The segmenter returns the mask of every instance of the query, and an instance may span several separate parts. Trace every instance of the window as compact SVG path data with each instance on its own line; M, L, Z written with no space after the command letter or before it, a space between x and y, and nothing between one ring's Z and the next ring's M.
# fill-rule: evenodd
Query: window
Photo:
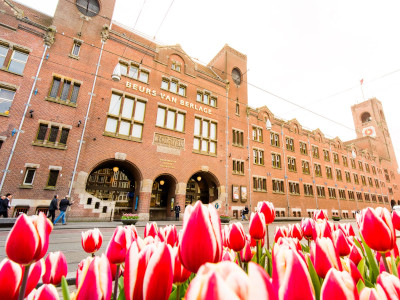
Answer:
M339 164L340 163L339 160L339 155L337 153L333 153L333 157L334 163Z
M322 177L321 165L316 163L314 165L315 172L315 176Z
M173 93L178 94L181 96L186 96L186 89L187 89L185 85L179 83L179 81L174 79L170 80L166 78L163 78L162 81L161 89L163 89Z
M325 149L323 149L324 160L326 161L330 161L330 158L329 151Z
M328 179L332 179L333 178L332 173L332 168L328 166L326 166L326 175Z
M302 170L304 174L310 174L309 162L307 161L302 161Z
M329 198L334 199L336 199L336 189L332 187L328 187L328 190Z
M179 72L181 72L181 65L180 63L176 61L172 61L171 68L173 70Z
M40 121L38 130L35 141L34 141L33 145L61 149L66 149L67 140L71 126L62 124L49 122L45 121Z
M348 161L346 156L342 155L343 166L344 165L346 167L348 167Z
M253 163L256 164L260 165L264 165L264 151L260 149L253 149Z
M304 191L304 195L307 196L313 196L313 186L310 184L303 184Z
M111 97L109 109L107 116L107 120L105 128L107 135L115 137L121 137L129 139L137 140L142 138L142 133L143 131L146 102L138 99L133 96L115 93L113 92Z
M379 203L383 203L383 200L382 195L378 195L378 201Z
M281 155L276 153L272 153L272 167L275 168L281 168Z
M90 17L94 17L95 16L99 13L100 7L99 2L96 0L77 0L76 3L76 5L79 11L86 16Z
M55 187L56 185L59 174L59 170L55 170L51 169L49 173L49 177L47 183L47 187Z
M338 181L342 181L342 174L340 169L336 169L336 176Z
M270 134L271 145L277 147L281 146L280 145L279 140L279 134L272 132Z
M286 137L286 149L290 151L295 151L294 146L294 142L292 138L290 138Z
M312 146L312 151L313 157L318 159L319 157L319 150L317 146Z
M294 172L298 171L297 170L296 165L296 159L293 157L288 157L288 170Z
M72 106L76 106L76 104L80 88L81 82L72 80L73 79L67 79L60 76L54 76L50 90L47 98L45 99L47 100L64 104L67 104Z
M359 181L358 174L354 173L353 172L354 183L358 185L359 183Z
M363 185L366 186L366 179L364 175L361 175L361 180Z
M9 63L8 70L11 72L22 75L28 58L29 54L14 49Z
M201 153L215 155L217 152L217 123L209 120L198 117L195 118L194 135L194 142L193 149Z
M12 104L15 94L15 90L11 90L3 88L0 85L0 114L7 115L9 115L10 108Z
M368 172L370 172L370 168L368 163L365 163L365 168L366 172L370 173Z
M376 170L375 166L372 166L372 172L375 176L376 174Z
M278 193L284 193L284 182L283 180L273 179L272 180L273 192Z
M4 142L3 140L0 140L0 149L1 149Z
M380 183L381 187L385 187L386 186L384 181L380 181Z
M237 160L233 160L233 174L237 174L244 175L244 161Z
M72 49L70 57L71 55L74 58L78 58L79 56L80 51L82 43L82 41L80 40L74 39L74 43Z
M240 115L240 108L239 101L237 98L236 102L235 113L236 115Z
M385 178L387 182L390 182L390 176L389 178L388 170L386 169L384 169Z
M344 189L338 189L339 197L339 199L346 200L346 194Z
M31 168L30 167L26 168L24 179L23 182L24 187L25 186L32 186L33 184L34 179L36 171L36 168Z
M363 201L362 194L361 192L356 192L357 201L362 202Z
M146 83L148 83L149 79L149 71L144 69L140 68L140 64L134 62L130 63L126 62L121 62L119 63L120 67L121 75L126 76L139 81ZM164 86L160 87L163 88L163 87Z
M325 187L323 186L316 186L317 194L317 196L321 198L325 198L326 197L325 194Z
M254 127L253 125L252 130L253 141L263 142L263 133L262 128L258 127Z
M204 104L209 105L213 107L217 107L217 99L214 95L213 97L209 92L202 92L198 91L197 94L196 101Z
M308 153L307 148L307 144L303 142L300 142L300 153L304 155L307 155Z
M354 159L352 158L350 158L352 168L355 169L356 169L356 164Z
M232 134L233 140L232 145L235 146L243 147L244 145L243 135L244 135L243 131L237 130L238 129L234 129L232 130Z
M376 203L377 202L376 195L375 194L371 194L371 201Z
M177 110L165 107L163 107L159 106L158 109L156 122L156 126L162 127L168 129L183 132L185 128L185 113L177 111Z
M388 190L389 194L393 195L393 189L390 187L388 187Z
M359 170L363 171L363 165L361 161L358 161Z
M353 200L355 200L355 196L353 191L348 190L348 194L349 200L355 201Z
M256 191L260 191L264 192L267 191L266 182L266 178L258 177L253 177L253 190Z
M0 44L0 68L3 68L7 55L7 54L9 50L9 48L5 46Z
M373 182L371 177L368 177L368 182L369 186L373 187L371 186L373 186Z
M300 193L299 183L297 182L293 182L289 181L289 190L290 194L297 195L301 194Z
M346 182L351 183L351 179L350 172L346 171L345 172Z
M364 193L364 196L365 202L370 202L370 198L369 193Z

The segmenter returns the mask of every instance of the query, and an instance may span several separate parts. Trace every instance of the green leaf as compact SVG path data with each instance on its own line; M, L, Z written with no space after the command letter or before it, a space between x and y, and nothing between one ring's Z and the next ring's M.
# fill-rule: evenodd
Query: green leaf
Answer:
M268 251L267 250L266 254L268 258L267 266L265 268L266 272L268 273L271 278L272 276L272 257L270 252Z
M310 250L308 246L306 245L301 244L302 250L303 252L310 253Z
M173 289L169 297L169 300L176 300L177 287L174 283L173 285Z
M365 286L364 282L360 279L357 284L357 289L360 294L361 291Z
M362 277L365 279L365 258L362 258L359 263L357 267Z
M65 277L66 276L62 276L61 283L63 298L65 300L70 300L70 296L68 288L68 284Z
M265 253L261 256L260 261L260 266L265 269L265 267L266 257L267 253Z
M393 254L391 256L391 264L393 276L394 274L397 278L398 277L398 273L397 268Z
M124 286L124 277L122 276L120 276L118 280L118 284L119 294L117 300L125 300L126 298L125 299Z
M362 236L360 235L362 241L367 257L368 262L370 267L371 274L370 278L372 283L376 283L376 280L379 274L379 268L376 261L371 249L368 247L364 240Z
M320 279L317 274L315 269L310 259L310 257L307 257L308 263L308 267L311 279L314 287L316 299L320 299L320 294L321 286Z
M365 279L365 286L370 288L374 288L375 287L374 284L372 284L369 280Z

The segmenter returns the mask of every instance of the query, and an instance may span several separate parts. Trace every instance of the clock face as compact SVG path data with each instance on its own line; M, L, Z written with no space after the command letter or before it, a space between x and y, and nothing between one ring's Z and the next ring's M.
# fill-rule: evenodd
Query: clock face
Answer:
M234 82L236 85L240 85L241 81L241 74L239 69L238 68L234 68L232 71L232 78Z

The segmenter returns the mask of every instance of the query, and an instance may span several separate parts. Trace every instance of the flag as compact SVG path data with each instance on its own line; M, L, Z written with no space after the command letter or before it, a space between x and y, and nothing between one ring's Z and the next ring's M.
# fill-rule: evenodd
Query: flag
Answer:
M364 84L363 83L363 79L360 80L360 85Z

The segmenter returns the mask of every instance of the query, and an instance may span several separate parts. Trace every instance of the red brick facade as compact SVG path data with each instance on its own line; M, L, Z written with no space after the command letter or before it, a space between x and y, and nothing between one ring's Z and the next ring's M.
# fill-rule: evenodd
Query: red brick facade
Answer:
M15 93L9 110L0 111L0 163L2 182L1 193L11 192L14 196L12 204L15 213L24 209L33 215L40 207L46 207L55 193L63 197L68 193L75 202L68 216L75 219L111 219L126 211L136 212L144 219L167 219L175 217L172 209L176 203L184 210L185 203L198 199L216 205L221 213L236 214L247 205L252 211L259 200L273 201L279 216L307 216L315 207L327 210L328 214L353 218L353 212L368 206L386 205L400 201L397 173L397 163L380 101L372 99L351 107L358 138L348 142L326 138L320 130L307 131L296 120L286 121L278 119L265 107L254 109L247 106L247 57L226 45L206 67L192 60L179 46L161 46L111 20L115 1L101 1L99 15L88 17L81 13L72 1L60 1L52 18L23 6L2 2L0 7L5 13L0 24L0 45L6 53L0 72L0 89ZM9 72L15 50L29 55L22 72ZM113 74L117 63L126 74ZM313 156L313 146L318 148L319 158ZM309 175L302 168L308 162ZM128 190L135 194L128 201ZM322 175L315 174L319 164ZM324 160L324 149L329 157ZM332 179L327 173L331 167ZM22 131L17 131L22 121ZM353 156L356 166L352 167Z

